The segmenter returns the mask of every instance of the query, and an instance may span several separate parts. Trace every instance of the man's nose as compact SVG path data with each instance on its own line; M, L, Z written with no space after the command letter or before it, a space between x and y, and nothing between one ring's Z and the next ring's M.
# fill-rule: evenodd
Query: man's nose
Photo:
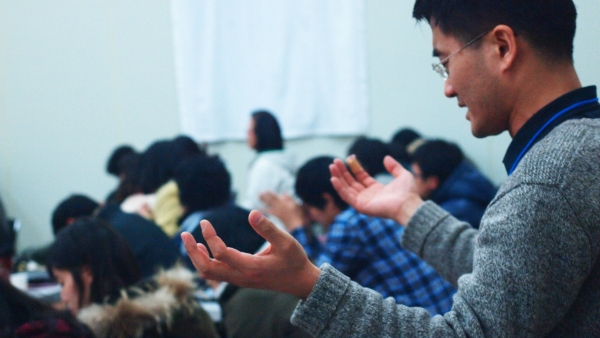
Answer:
M452 98L457 96L457 94L453 87L448 79L446 79L446 80L444 83L444 95L449 98Z

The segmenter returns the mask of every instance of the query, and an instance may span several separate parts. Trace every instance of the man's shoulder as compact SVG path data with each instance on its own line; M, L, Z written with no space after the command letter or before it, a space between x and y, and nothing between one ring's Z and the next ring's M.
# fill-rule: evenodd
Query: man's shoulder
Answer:
M582 177L598 175L596 169L600 171L600 119L578 119L567 121L556 127L527 153L513 174L519 181L549 185L560 185L573 179L577 180L576 174Z

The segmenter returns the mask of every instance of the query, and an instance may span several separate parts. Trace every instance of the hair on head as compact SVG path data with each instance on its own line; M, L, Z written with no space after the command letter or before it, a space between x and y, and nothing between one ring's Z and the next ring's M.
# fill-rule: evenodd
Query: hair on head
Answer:
M229 201L231 185L231 177L224 164L218 156L206 156L196 155L185 160L180 163L175 172L175 180L179 188L180 198L181 204L190 212L205 210L220 206Z
M141 276L131 248L124 238L113 229L111 225L101 219L85 217L80 219L59 233L49 252L47 263L48 272L52 275L52 269L68 270L72 275L79 292L79 302L83 299L84 288L82 273L84 266L91 271L93 278L90 293L90 301L101 304L106 298L117 297L121 289L132 285L140 280Z
M73 194L59 203L52 213L51 221L54 235L56 236L60 231L68 225L70 220L75 220L81 217L90 216L99 208L99 203L87 196L79 194Z
M576 27L576 7L572 0L420 0L416 0L413 10L413 17L418 20L424 20L430 22L439 27L443 33L453 35L464 43L474 38L478 35L501 24L507 25L517 34L522 36L535 48L553 60L567 60L572 61L573 49L573 43Z
M376 139L364 137L358 137L350 147L348 151L348 155L354 154L363 167L369 175L373 176L388 173L383 163L385 156L390 155L389 147L383 142Z
M281 130L278 122L274 115L268 111L264 110L260 110L252 113L252 118L254 122L254 132L256 136L256 144L255 148L257 152L272 150L279 150L283 149L283 140Z
M349 205L343 201L333 186L330 180L331 176L329 169L329 165L333 163L334 158L329 156L321 156L312 159L307 162L298 170L295 185L295 189L296 195L306 204L321 209L325 208L326 201L322 194L326 193L331 195L336 206L342 210L346 209Z
M396 132L392 138L391 143L397 144L405 148L414 141L422 137L419 133L414 130L410 128L402 128Z
M455 168L464 160L464 156L461 150L456 144L440 140L431 140L425 142L416 149L412 156L412 161L417 164L421 170L423 178L426 178L432 176L438 177L441 185L450 175Z
M136 152L131 146L127 145L121 145L114 150L111 154L107 163L106 171L110 174L114 176L119 176L122 172L119 167L119 163L124 156L131 154L135 154Z

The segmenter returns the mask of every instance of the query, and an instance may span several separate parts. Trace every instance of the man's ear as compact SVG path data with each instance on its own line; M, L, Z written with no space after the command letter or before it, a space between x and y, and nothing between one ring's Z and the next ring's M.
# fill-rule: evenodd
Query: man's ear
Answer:
M498 25L492 30L491 34L493 39L492 43L494 48L493 51L495 58L499 61L500 71L504 71L512 67L520 47L517 42L517 35L511 27L504 25Z

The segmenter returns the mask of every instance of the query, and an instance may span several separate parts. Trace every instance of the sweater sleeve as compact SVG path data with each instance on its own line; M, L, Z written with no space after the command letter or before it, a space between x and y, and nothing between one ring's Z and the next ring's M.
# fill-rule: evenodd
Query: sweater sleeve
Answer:
M474 229L467 223L459 221L433 202L428 201L422 205L408 222L402 238L402 245L420 256L442 276L456 287L458 279L461 275L471 272L473 267L473 253L475 246L475 242L478 231Z
M292 318L293 322L318 337L361 337L366 335L380 337L541 337L557 326L571 307L594 263L588 238L581 228L576 215L565 200L559 189L551 186L522 184L506 192L496 200L485 216L481 231L470 241L477 246L472 250L473 264L472 272L458 278L458 291L451 311L442 316L430 317L424 309L395 305L393 299L383 299L372 291L361 287L327 265L322 266L322 274L308 298L299 304ZM421 225L424 229L418 249L438 267L449 257L433 257L432 252L442 252L437 246L444 247L452 253L454 245L466 245L457 239L444 240L437 232L464 235L465 230L458 231L463 225L432 206L426 206L420 213L428 211L439 214L435 222ZM437 239L444 243L436 244Z

